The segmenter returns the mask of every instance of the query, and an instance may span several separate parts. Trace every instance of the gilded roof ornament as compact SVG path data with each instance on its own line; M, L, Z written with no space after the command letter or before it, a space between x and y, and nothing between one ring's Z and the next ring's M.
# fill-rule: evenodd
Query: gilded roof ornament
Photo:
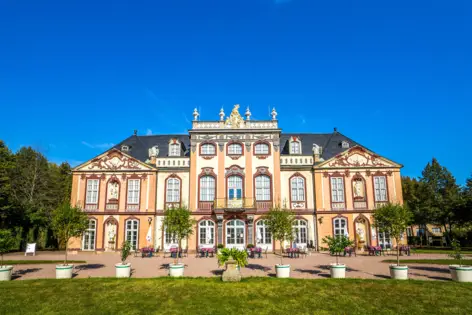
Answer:
M239 113L239 104L235 104L233 109L229 117L227 117L225 124L228 128L240 128L242 123L243 123L243 119Z

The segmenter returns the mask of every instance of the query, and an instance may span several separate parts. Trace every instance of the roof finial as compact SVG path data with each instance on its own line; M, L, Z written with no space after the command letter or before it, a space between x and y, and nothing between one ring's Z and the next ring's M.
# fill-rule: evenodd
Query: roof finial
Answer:
M139 131L135 129L134 132L135 137L136 136L138 132Z
M337 129L338 128L334 127L334 133L337 133Z
M250 106L248 106L245 113L246 119L246 121L249 121L250 119L251 113L249 107Z

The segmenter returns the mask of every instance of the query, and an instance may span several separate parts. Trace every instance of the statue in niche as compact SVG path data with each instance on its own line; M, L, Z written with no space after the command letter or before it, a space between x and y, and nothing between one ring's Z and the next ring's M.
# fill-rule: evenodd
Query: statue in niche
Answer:
M116 223L114 222L108 222L106 226L106 234L107 240L106 244L107 244L106 250L108 251L115 250L115 246L116 228Z
M119 186L117 182L113 181L114 182L110 182L109 185L108 189L109 193L108 200L117 200L118 198L119 192L118 190Z
M357 199L362 199L364 198L363 183L361 179L356 179L358 180L354 180L353 185L353 190L354 198Z

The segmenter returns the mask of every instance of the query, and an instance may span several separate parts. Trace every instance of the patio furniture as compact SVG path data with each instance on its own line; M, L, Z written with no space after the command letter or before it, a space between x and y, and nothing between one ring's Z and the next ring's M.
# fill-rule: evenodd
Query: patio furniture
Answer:
M31 255L35 256L36 247L36 243L28 243L26 247L25 256L27 256L27 254L33 254Z
M303 255L305 259L306 258L308 254L308 248L306 247L301 247L299 250L299 253L302 257Z
M382 248L379 246L373 246L369 245L367 246L368 254L369 256L373 255L374 256L378 256L382 254Z
M353 247L346 247L344 250L344 256L349 255L350 258L352 255L353 253L355 257L357 256L356 253L355 248Z
M188 248L187 246L184 250L183 248L182 255L184 257L188 257Z
M150 247L146 247L141 249L141 257L143 258L147 257L149 258L153 257L154 252L154 248Z
M264 251L265 257L267 260L268 256L268 247L267 245Z

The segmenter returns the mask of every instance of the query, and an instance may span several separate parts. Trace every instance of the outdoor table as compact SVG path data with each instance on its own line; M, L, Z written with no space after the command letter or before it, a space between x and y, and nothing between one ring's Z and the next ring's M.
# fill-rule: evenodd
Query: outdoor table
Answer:
M201 248L200 251L200 257L202 258L209 257L213 257L214 252L212 248Z
M262 248L257 247L255 248L250 248L249 251L250 258L255 258L256 253L257 254L257 258L262 258Z
M287 250L290 258L299 258L299 249L297 248L290 248Z
M170 248L171 258L177 258L177 254L178 252L178 257L181 258L182 252L177 250L179 249L175 247L171 247L173 248Z

